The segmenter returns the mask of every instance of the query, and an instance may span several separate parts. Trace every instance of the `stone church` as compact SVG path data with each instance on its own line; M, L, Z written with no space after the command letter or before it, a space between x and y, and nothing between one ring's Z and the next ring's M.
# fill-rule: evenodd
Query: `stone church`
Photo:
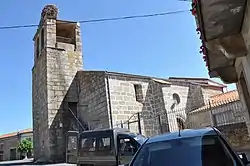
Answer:
M32 102L33 124L34 156L34 160L55 161L64 161L66 148L65 134L70 130L85 130L99 128L105 128L118 127L136 113L141 112L141 128L142 134L149 136L161 133L159 123L163 124L165 132L178 130L179 125L185 126L187 111L202 106L212 96L223 93L225 86L205 78L170 78L166 79L107 71L86 71L83 66L82 45L81 39L80 24L76 22L61 20L57 19L58 9L53 5L46 5L42 11L39 26L34 37L34 65L32 69ZM138 132L136 124L131 124L130 129ZM160 118L156 118L158 114Z

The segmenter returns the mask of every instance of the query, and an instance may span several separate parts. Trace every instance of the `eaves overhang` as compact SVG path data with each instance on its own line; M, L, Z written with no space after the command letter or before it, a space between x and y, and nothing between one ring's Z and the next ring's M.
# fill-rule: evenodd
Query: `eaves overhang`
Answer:
M197 31L200 36L202 43L201 49L200 53L203 54L203 58L208 68L210 77L219 77L226 83L232 83L237 82L237 74L234 68L234 63L235 59L239 57L246 56L248 51L243 37L241 33L242 26L244 18L245 11L247 0L192 0L192 13L195 17L196 22L197 26Z

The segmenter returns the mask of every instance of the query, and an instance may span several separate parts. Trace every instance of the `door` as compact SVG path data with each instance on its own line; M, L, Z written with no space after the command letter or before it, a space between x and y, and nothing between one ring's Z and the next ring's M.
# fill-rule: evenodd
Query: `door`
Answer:
M10 151L10 160L16 160L17 152L16 153L16 148L11 148Z
M67 133L66 144L67 142L66 147L66 162L68 163L75 164L77 163L78 151L78 137L79 133L76 131L70 131Z
M118 161L120 165L123 165L128 164L138 149L139 148L139 144L131 137L128 135L123 134L119 134L117 138L118 152Z

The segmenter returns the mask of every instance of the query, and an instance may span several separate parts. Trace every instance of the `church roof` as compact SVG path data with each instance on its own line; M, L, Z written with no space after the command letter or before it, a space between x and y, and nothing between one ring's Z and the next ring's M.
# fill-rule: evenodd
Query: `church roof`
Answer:
M202 86L215 86L224 88L228 87L226 85L222 84L207 78L191 77L169 77L170 80L183 81L188 81L193 83L198 84Z
M236 90L232 90L234 91L231 91L217 95L211 97L210 99L210 103L208 103L205 105L201 107L190 112L191 113L195 113L207 110L211 108L217 107L223 105L230 103L235 102L240 100L239 97L238 91Z
M226 85L222 84L207 78L183 77L176 77L162 78L151 76L147 76L143 75L126 73L118 72L107 71L95 70L82 70L84 69L77 71L79 72L90 72L97 73L99 72L106 73L109 75L113 75L130 77L146 79L155 81L162 84L166 84L170 85L172 81L173 82L183 82L195 85L198 85L204 87L210 87L223 88L227 87Z

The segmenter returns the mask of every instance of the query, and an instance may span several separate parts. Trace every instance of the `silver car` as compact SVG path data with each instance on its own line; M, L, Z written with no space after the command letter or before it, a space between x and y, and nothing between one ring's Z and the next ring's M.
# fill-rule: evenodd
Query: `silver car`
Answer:
M126 164L126 166L240 166L247 165L249 162L244 154L239 155L235 153L227 141L222 135L216 128L207 128L203 129L189 129L157 136L148 139L141 147L137 152L129 164Z

